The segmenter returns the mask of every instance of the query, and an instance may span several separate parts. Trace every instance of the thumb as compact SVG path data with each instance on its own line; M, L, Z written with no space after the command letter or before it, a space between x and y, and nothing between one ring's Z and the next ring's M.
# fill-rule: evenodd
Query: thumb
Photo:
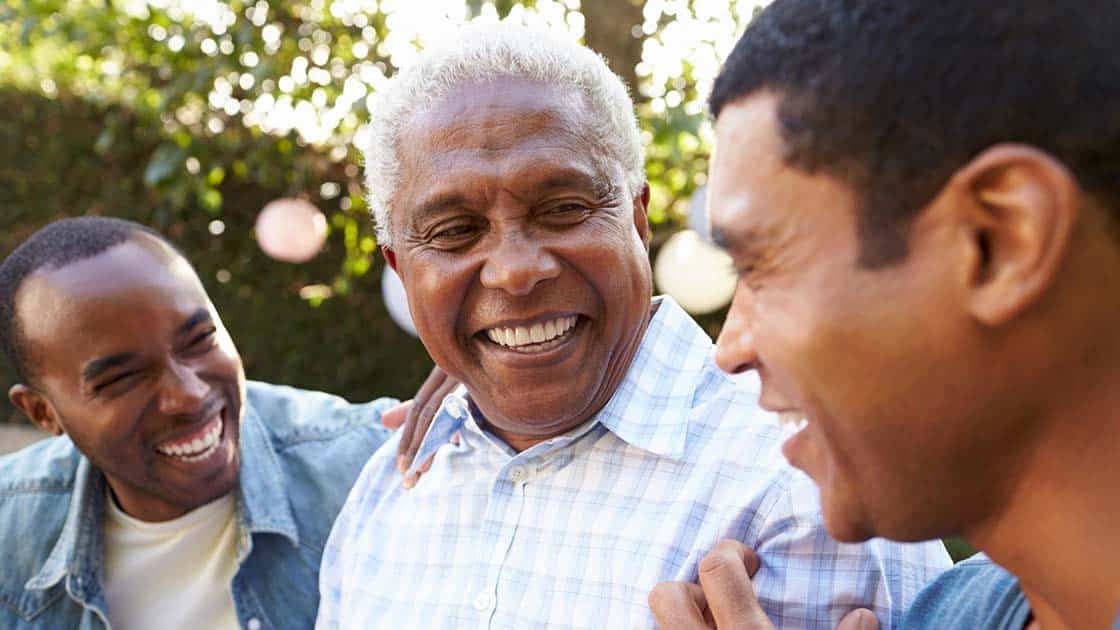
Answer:
M758 570L759 560L755 552L736 540L722 540L701 561L699 567L699 579L712 616L716 623L717 628L729 630L768 630L774 627L762 609L754 590L749 574Z
M408 400L384 412L381 417L381 422L384 427L391 429L399 429L405 422L409 410L413 404L413 400Z
M880 625L875 615L869 609L856 609L847 614L841 621L836 630L879 630Z

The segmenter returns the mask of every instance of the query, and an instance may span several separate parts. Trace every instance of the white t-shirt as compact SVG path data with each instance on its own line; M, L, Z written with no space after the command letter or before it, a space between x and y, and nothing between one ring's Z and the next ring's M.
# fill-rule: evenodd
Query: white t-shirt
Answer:
M237 569L235 502L232 493L170 521L153 523L137 520L122 511L111 496L107 497L107 512L105 534L105 593L110 623L115 630L160 628L165 629L234 629L239 627L231 591L231 581Z

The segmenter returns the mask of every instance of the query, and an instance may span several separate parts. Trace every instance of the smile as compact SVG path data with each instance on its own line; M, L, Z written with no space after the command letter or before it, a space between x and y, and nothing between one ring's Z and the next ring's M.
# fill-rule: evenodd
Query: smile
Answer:
M529 326L503 327L490 328L485 331L487 337L493 342L504 347L523 352L529 352L542 351L553 345L547 343L570 335L578 320L578 316L572 315L533 324Z
M175 440L162 443L156 446L156 450L163 455L170 456L188 463L198 462L206 459L215 453L218 449L224 425L221 412L219 412L199 430L191 434Z
M802 412L794 410L790 411L784 411L777 414L779 424L784 427L792 427L797 431L803 430L808 423L808 420Z

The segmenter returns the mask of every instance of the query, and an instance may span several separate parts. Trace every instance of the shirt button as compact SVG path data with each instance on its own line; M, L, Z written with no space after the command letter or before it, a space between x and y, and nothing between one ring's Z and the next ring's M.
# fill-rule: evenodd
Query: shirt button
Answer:
M476 597L473 603L475 609L479 611L485 611L489 610L494 606L495 602L494 596L489 593L483 592Z
M261 626L260 620L256 618L250 618L247 623L247 630L260 630Z
M515 466L510 468L509 475L510 480L516 483L522 482L528 478L530 472L523 466Z

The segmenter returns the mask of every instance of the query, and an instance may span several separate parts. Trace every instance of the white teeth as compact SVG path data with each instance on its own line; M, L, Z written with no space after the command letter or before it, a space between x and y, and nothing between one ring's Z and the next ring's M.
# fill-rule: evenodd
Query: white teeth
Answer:
M783 426L790 426L797 430L800 430L808 424L808 420L804 416L804 414L798 411L786 411L778 413L779 423Z
M488 329L486 333L488 338L495 343L508 347L517 347L549 341L565 334L575 326L579 316L572 315L534 324L529 327L501 327Z
M156 447L159 452L181 458L188 462L199 461L209 456L216 448L219 442L223 427L223 423L220 416L210 429L204 435L189 442L183 443L164 445Z

